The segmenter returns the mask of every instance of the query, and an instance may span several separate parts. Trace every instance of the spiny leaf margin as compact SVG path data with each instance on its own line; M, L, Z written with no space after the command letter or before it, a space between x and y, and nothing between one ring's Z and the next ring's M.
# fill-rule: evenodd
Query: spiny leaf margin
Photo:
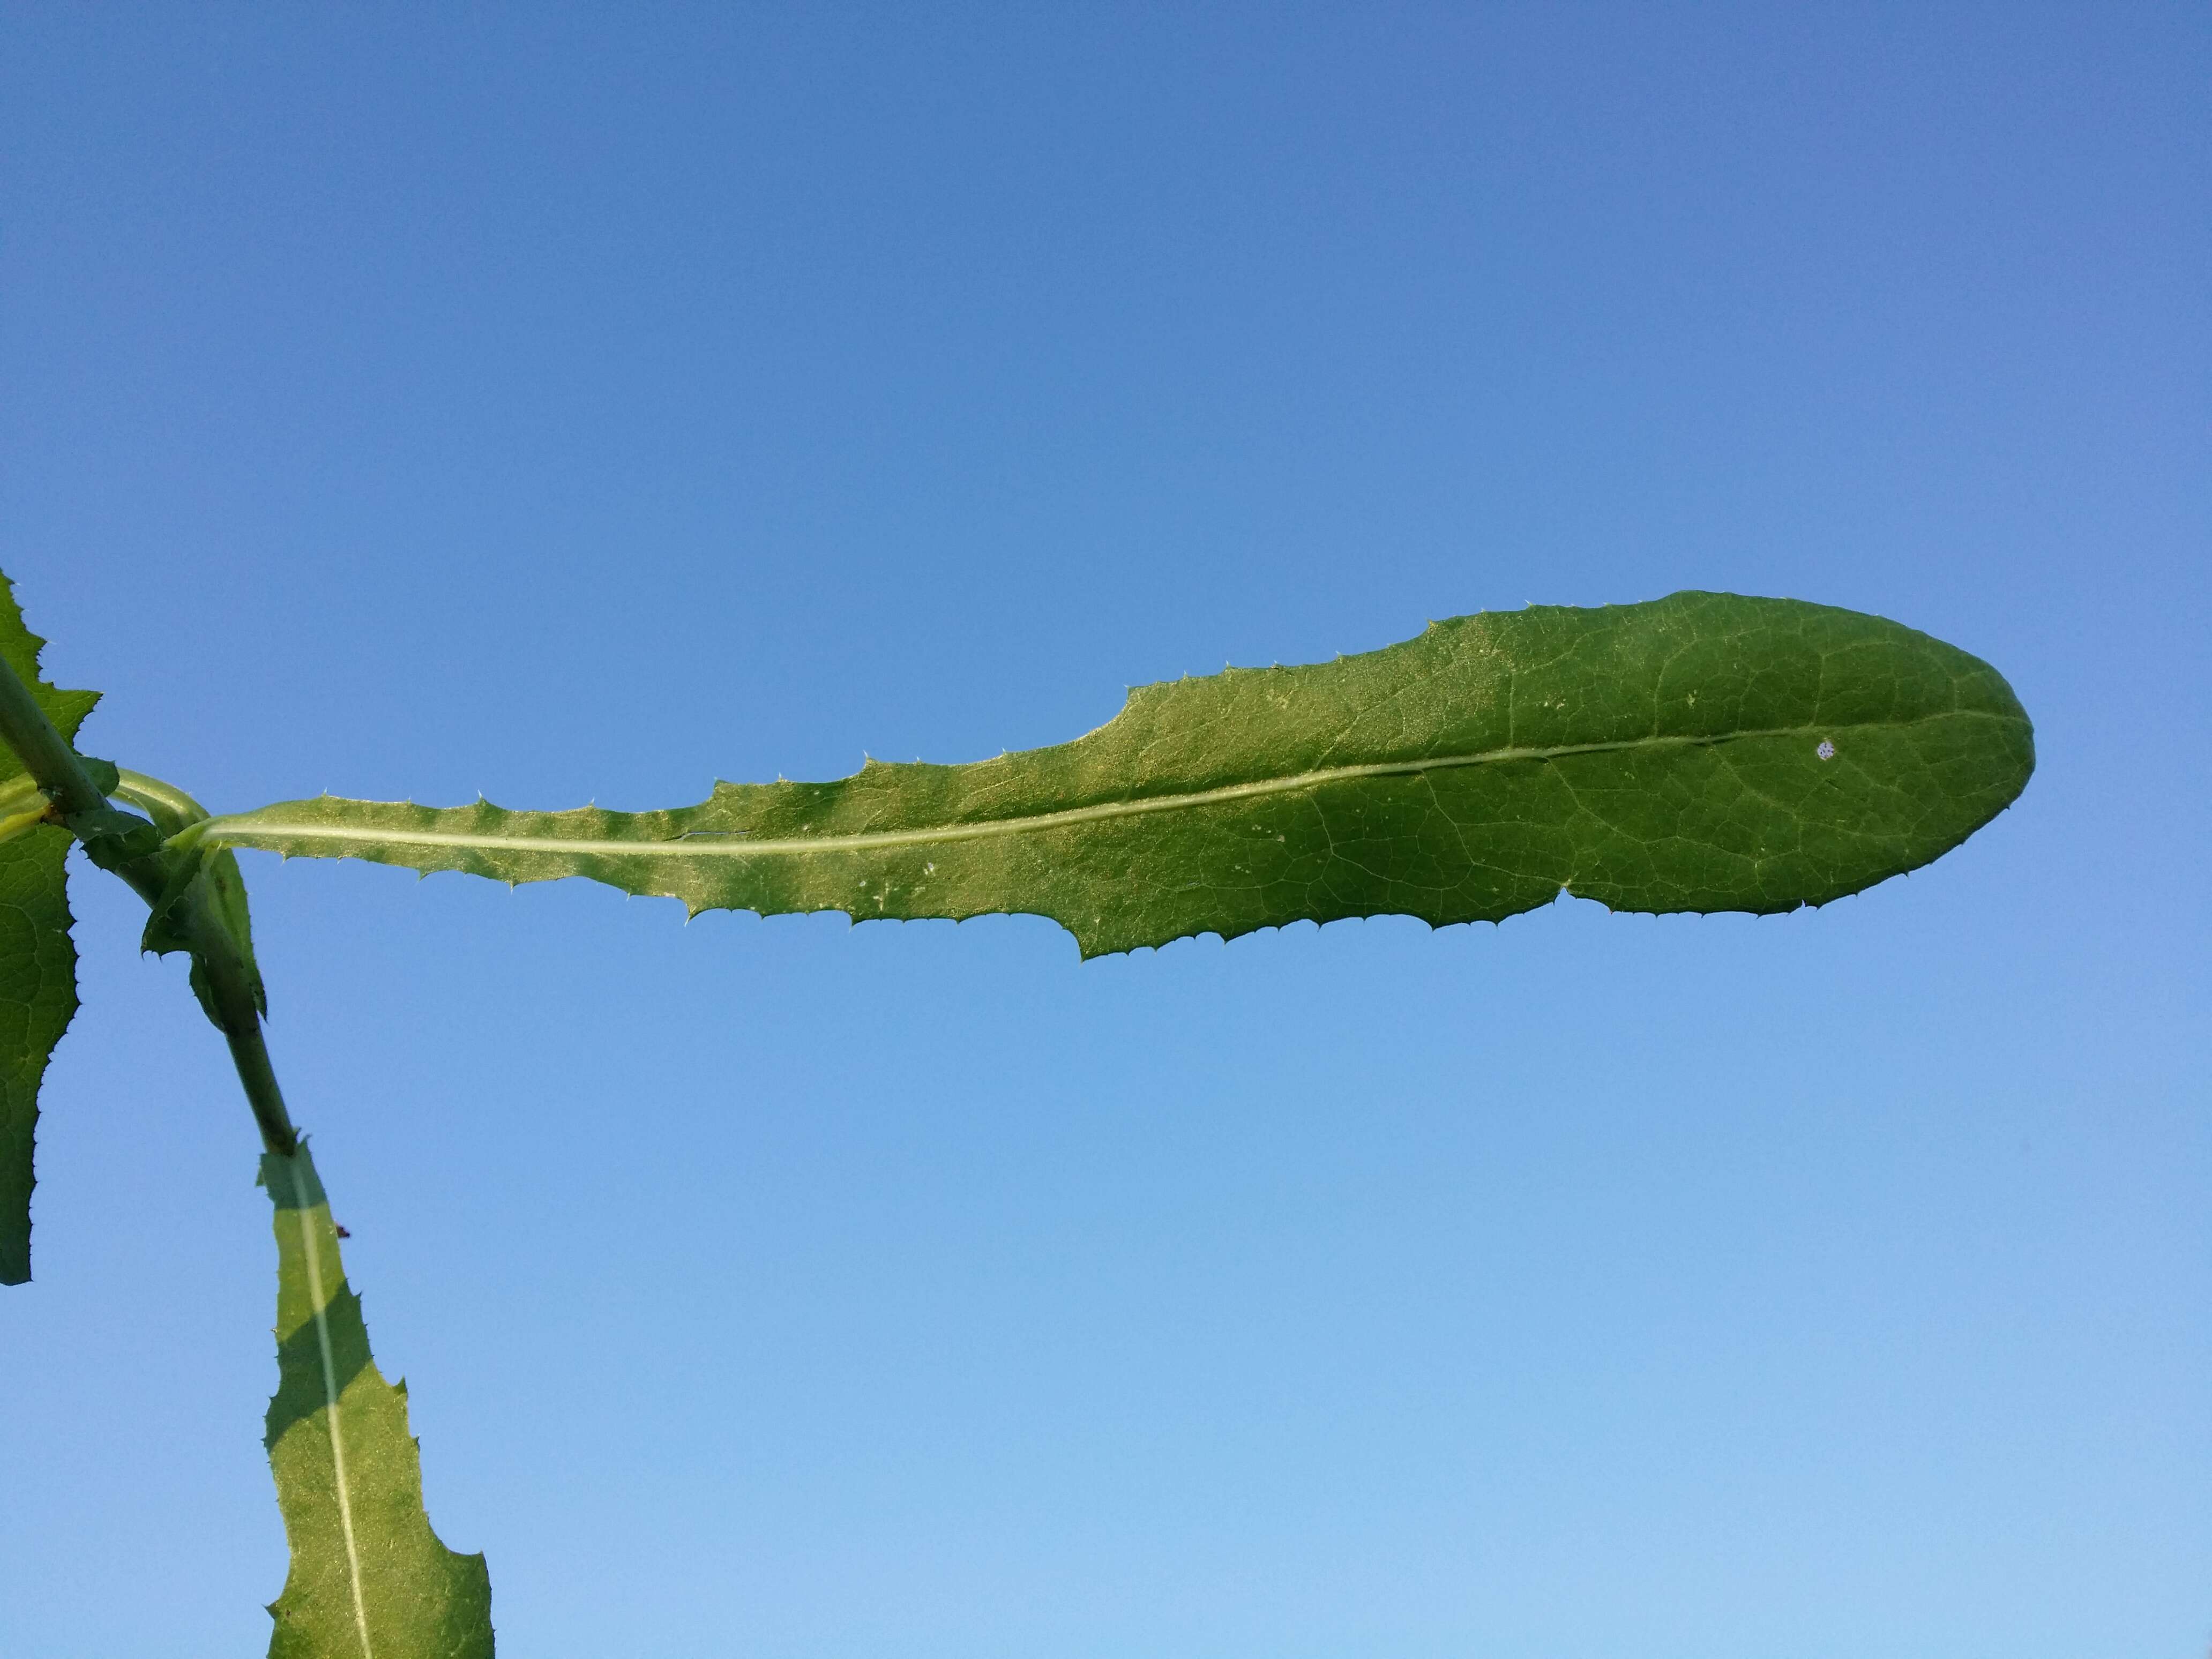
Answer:
M279 1267L276 1330L280 1384L269 1406L264 1438L291 1552L287 1583L275 1604L269 1659L490 1659L495 1649L485 1558L450 1551L434 1533L423 1508L418 1444L409 1430L405 1384L388 1385L375 1366L357 1295L348 1285L326 1195L307 1147L291 1158L264 1152L258 1179L272 1198Z
M486 802L448 809L320 797L212 820L203 832L220 845L474 873L512 884L582 875L634 893L764 914L836 909L860 920L1038 913L1066 926L1088 957L1210 932L1228 938L1294 921L1406 913L1437 924L1504 919L1571 891L1625 911L1776 911L1831 901L1940 857L2018 797L2033 768L2033 728L2003 678L1966 653L1887 619L1800 601L1689 592L1638 605L1483 613L1434 624L1413 641L1322 665L1243 670L1135 689L1117 719L1073 742L961 766L875 763L836 782L718 785L704 804L658 813L513 811Z
M31 1277L31 1198L35 1183L34 1143L40 1086L52 1051L72 1019L78 1003L64 866L72 837L58 825L41 825L0 843L0 1284L23 1284ZM66 740L70 740L100 698L96 691L58 690L41 678L39 659L46 642L26 627L11 580L0 574L0 653ZM23 776L21 761L0 742L0 786Z

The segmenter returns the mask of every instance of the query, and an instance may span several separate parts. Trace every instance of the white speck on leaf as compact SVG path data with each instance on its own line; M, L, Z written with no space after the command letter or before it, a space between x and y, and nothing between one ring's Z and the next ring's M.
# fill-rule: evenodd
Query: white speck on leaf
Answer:
M1815 752L1818 758L1824 762L1832 759L1836 752L1835 745L1831 740L1824 739L1817 745Z

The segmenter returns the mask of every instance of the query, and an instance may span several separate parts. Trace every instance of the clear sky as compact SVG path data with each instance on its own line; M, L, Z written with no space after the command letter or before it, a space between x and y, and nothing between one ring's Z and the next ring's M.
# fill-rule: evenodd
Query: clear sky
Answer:
M83 743L231 810L313 793L644 808L697 800L714 780L841 776L864 756L957 761L1076 736L1156 678L1374 647L1475 609L1644 599L1689 586L1796 596L1893 616L1997 664L2038 721L2041 769L2016 808L1937 866L1818 913L1653 921L1571 901L1496 928L1351 921L1084 963L1053 925L702 917L574 883L520 890L368 867L248 859L278 1067L315 1144L386 1371L410 1380L434 1521L453 1546L489 1552L503 1652L834 1659L2189 1655L2212 1644L2212 1097L2207 1080L2208 599L2212 597L2212 15L2202 6L11 7L0 20L0 553L59 683L106 691ZM0 1648L28 1659L258 1653L284 1563L259 1426L272 1382L273 1255L251 1121L176 963L138 959L137 901L92 872L76 884L85 1004L48 1082L33 1286L0 1294Z

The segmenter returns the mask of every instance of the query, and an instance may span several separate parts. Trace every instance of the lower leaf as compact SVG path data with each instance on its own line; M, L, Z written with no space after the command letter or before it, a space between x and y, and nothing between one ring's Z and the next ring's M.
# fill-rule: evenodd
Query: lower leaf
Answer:
M404 1384L388 1385L375 1367L357 1297L346 1283L327 1200L305 1146L293 1158L264 1154L259 1179L273 1199L279 1262L277 1336L280 1383L269 1407L265 1438L290 1548L290 1568L283 1594L269 1609L275 1621L269 1659L490 1659L494 1648L489 1577L483 1555L454 1553L433 1532L422 1504L418 1445L409 1431Z

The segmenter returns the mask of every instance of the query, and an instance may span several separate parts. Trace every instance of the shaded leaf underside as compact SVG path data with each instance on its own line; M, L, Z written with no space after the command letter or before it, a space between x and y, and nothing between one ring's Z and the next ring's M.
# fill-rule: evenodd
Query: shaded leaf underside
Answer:
M386 1383L373 1359L358 1297L347 1285L325 1194L305 1147L293 1158L264 1153L260 1176L273 1200L279 1261L277 1337L280 1382L267 1413L265 1439L290 1547L290 1565L283 1593L269 1609L275 1622L270 1659L489 1659L494 1650L489 1579L483 1557L453 1553L434 1535L423 1507L417 1443L409 1430L405 1388Z
M30 1201L34 1183L33 1146L40 1088L50 1056L76 1010L75 959L64 871L71 839L66 830L49 824L0 844L0 1283L21 1284L30 1278ZM97 692L58 690L40 678L38 658L44 641L26 629L9 581L0 575L0 653L62 734L70 740L98 700ZM21 764L6 744L0 744L0 785L22 775Z
M1640 605L1481 614L1439 623L1400 646L1316 665L1243 670L1135 689L1117 719L1075 742L962 766L874 763L834 783L720 784L702 805L657 813L510 811L485 802L451 810L321 797L213 820L205 833L218 845L463 872L514 883L580 875L689 906L905 919L1019 912L1053 917L1092 956L1211 931L1226 938L1293 921L1405 913L1441 924L1505 918L1571 891L1627 911L1778 911L1834 899L1930 860L1957 844L2018 796L2034 764L2030 722L1996 671L1964 652L1885 619L1800 602L1691 592Z

